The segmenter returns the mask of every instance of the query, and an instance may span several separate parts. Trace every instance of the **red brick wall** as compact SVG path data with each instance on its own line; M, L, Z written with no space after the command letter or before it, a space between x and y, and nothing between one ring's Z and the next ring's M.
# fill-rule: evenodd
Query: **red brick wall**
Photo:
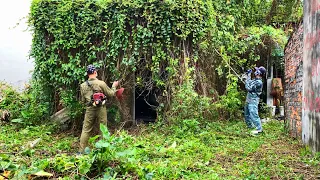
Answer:
M301 130L302 126L301 122L302 112L302 95L303 97L302 89L303 83L302 85L303 75L303 25L301 24L296 30L293 34L288 43L285 50L285 82L284 86L285 90L284 92L285 108L285 114L286 118L289 122L289 131L291 136L295 137L300 138L302 132Z

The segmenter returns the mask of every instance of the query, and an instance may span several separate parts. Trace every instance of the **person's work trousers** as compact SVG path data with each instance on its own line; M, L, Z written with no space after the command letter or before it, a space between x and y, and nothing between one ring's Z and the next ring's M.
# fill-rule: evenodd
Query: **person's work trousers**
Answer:
M80 151L83 152L84 150L88 145L88 141L89 139L92 135L94 131L94 126L96 123L96 121L98 121L100 125L101 124L107 125L107 113L106 106L103 106L99 107L87 107L85 114L82 131L80 139Z
M257 131L262 131L262 127L260 118L258 114L258 103L246 103L244 110L245 117L245 121L248 127L249 128L253 128L255 127Z

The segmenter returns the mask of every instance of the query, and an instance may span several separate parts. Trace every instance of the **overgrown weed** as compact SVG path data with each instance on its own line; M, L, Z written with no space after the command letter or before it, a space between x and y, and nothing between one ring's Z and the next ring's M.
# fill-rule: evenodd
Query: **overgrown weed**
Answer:
M315 178L320 171L320 159L318 154L311 156L310 151L291 138L286 136L283 131L283 124L276 120L264 125L264 133L258 136L251 136L244 123L235 121L198 123L193 120L181 121L181 125L173 125L168 127L153 125L143 127L141 133L137 133L136 136L129 135L127 131L122 130L111 135L106 128L102 125L103 136L100 140L96 137L91 139L92 149L87 149L87 153L81 156L76 156L78 138L55 134L54 127L45 125L18 129L9 125L2 126L0 135L1 153L0 162L2 169L12 171L11 177L26 177L30 174L43 170L52 174L54 178L62 177L74 179L89 178L114 179L234 179L286 179ZM25 144L40 137L42 139L37 146L31 149L25 149Z

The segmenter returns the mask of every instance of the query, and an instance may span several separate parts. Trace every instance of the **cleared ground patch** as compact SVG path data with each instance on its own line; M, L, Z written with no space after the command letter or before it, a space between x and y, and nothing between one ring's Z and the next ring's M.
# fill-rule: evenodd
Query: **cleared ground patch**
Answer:
M303 146L297 141L287 136L283 131L283 123L274 121L264 125L264 133L258 136L251 136L243 122L213 122L200 125L187 119L178 125L166 126L156 124L145 127L141 127L133 134L126 131L118 132L111 136L106 136L104 141L93 140L91 152L87 155L76 156L78 145L78 138L70 134L58 133L52 125L35 126L19 128L14 125L2 125L0 131L0 169L5 170L10 177L40 177L34 174L42 170L52 174L46 178L55 178L76 179L82 177L86 179L96 179L100 178L109 179L125 178L130 179L244 179L316 179L320 177L320 154L312 156L308 149ZM32 149L29 144L41 137L41 140Z

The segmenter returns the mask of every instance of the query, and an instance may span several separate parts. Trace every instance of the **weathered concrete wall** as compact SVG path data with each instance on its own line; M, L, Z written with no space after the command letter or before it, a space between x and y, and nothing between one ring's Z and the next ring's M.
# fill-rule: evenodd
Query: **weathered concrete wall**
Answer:
M303 25L301 24L291 37L286 47L285 52L285 69L284 98L285 114L286 118L289 122L289 131L291 136L297 138L301 138L301 133L302 124L301 126L302 108L302 95L303 81L302 83L303 77Z
M309 145L313 151L320 151L320 0L304 0L304 32L303 65L303 98L302 121L302 138L303 142Z

